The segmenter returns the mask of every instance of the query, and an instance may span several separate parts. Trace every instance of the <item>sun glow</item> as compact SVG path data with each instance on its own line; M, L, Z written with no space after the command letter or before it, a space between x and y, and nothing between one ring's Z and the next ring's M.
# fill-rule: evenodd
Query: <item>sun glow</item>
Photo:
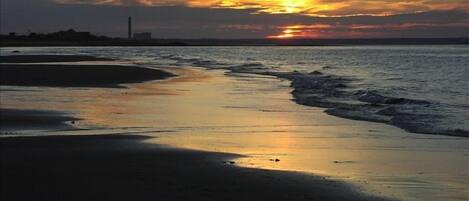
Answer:
M272 0L268 1L262 0L209 0L206 1L194 0L187 1L187 5L193 7L205 7L220 8L243 9L256 9L256 13L284 14L290 14L299 13L309 15L311 11L328 11L342 5L344 3L338 2L330 3L326 4L322 3L318 0Z
M284 13L296 13L300 12L306 8L308 7L308 3L310 3L310 1L302 0L283 0L280 5L284 8L283 9Z
M295 38L299 36L300 35L296 35L300 33L299 31L292 29L290 29L286 28L288 29L283 30L281 34L278 35L268 36L268 38L277 39L282 39Z
M383 16L407 13L411 13L422 12L432 10L450 10L455 9L469 11L469 5L466 1L460 0L449 0L445 1L437 0L413 1L403 0L397 0L393 1L387 0L378 0L374 1L356 0L345 1L333 0L240 0L51 0L58 3L65 4L82 4L126 6L130 5L137 6L182 6L202 8L216 8L239 9L253 9L253 14L265 13L272 14L296 14L325 17L356 16L364 15Z
M333 27L332 25L324 24L313 24L309 25L292 25L280 27L281 33L276 35L267 36L267 38L278 39L300 38L314 38L320 36L320 34L318 34L324 30L325 30L329 29Z

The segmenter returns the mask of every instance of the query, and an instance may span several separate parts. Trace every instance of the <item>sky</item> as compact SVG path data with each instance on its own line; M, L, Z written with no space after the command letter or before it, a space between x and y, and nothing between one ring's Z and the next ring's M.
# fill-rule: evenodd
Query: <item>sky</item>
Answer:
M88 31L98 35L103 35L115 37L127 37L127 17L132 15L134 32L151 32L154 38L399 38L460 37L469 37L469 0L463 0L338 0L0 0L0 33L5 34L11 32L22 34L33 32L44 33L73 28L80 31Z

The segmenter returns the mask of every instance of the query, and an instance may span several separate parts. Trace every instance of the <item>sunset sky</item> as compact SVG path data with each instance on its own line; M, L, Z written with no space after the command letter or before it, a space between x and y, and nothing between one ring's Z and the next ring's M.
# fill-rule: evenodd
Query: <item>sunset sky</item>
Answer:
M467 0L351 0L347 1L337 0L1 0L1 30L3 34L10 32L26 33L30 32L49 32L72 28L82 31L88 31L102 35L121 37L126 36L126 16L132 16L134 20L134 32L152 32L154 37L165 38L373 38L396 37L469 37L469 4Z

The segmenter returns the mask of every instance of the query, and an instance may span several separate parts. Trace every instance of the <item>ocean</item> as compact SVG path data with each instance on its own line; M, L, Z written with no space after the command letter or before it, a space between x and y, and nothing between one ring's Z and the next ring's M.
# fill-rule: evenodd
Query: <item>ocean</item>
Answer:
M22 50L22 54L81 54L132 60L139 65L161 67L182 66L203 67L209 69L226 69L232 72L269 75L292 81L292 88L295 101L300 104L328 108L325 113L346 118L387 123L414 133L450 135L455 136L469 136L469 45L449 45L427 46L395 45L397 46L343 46L321 47L137 47L115 47L27 48ZM1 54L10 54L9 49L5 49Z
M77 118L74 129L6 132L1 134L14 135L138 134L154 136L153 143L198 150L240 154L246 156L235 160L237 166L299 172L349 182L365 192L406 201L440 200L465 201L469 199L469 139L469 49L468 45L412 46L393 46L271 47L37 47L1 48L1 55L20 54L38 55L51 54L89 55L119 59L115 62L81 62L81 64L121 64L180 71L187 76L168 80L126 85L128 88L79 88L1 86L1 108L7 108L63 112Z

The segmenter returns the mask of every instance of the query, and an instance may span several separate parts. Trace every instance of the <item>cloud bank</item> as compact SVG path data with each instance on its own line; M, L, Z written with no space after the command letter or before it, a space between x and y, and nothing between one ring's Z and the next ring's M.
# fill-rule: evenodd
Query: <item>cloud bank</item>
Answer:
M373 1L353 0L349 1L331 0L295 1L255 1L228 1L210 0L206 1L184 0L31 0L1 0L1 33L15 32L24 33L31 32L48 32L71 28L111 36L122 37L126 36L126 21L128 16L132 16L134 20L134 31L139 32L152 32L154 37L163 38L264 38L268 37L327 38L376 38L427 37L469 37L469 15L466 2L457 0L447 1L425 0L412 2L406 1L377 0ZM303 2L309 3L314 2L318 4L310 5ZM287 2L283 7L279 6L283 2ZM342 5L336 7L332 5Z

